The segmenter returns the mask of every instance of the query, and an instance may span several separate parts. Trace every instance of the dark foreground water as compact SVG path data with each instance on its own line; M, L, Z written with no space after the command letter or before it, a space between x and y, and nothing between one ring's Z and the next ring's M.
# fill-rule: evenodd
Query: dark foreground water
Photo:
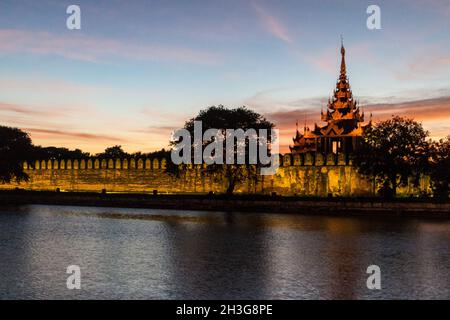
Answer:
M358 218L319 217L277 214L262 214L103 208L55 206L0 207L0 299L25 298L30 299L51 298L190 299L305 299L362 298L450 298L450 221L366 217ZM78 265L81 269L81 290L68 290L66 284L68 265ZM381 290L368 290L366 284L368 265L378 265L381 269Z

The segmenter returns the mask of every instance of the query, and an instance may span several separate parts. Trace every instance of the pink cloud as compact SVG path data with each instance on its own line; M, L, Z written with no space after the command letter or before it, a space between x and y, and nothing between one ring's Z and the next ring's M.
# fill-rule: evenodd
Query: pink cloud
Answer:
M424 44L412 48L407 56L402 59L400 63L391 64L383 63L383 61L375 61L378 66L388 71L398 80L402 81L424 79L435 79L447 75L450 70L450 52L445 41L433 44ZM420 41L416 38L410 37L409 41Z
M267 12L264 8L254 2L251 2L257 14L266 30L277 38L288 44L292 44L293 42L292 38L290 34L284 25L277 19L272 15Z
M56 93L61 94L67 94L71 93L78 94L82 94L98 92L99 90L106 91L106 88L98 85L94 86L90 86L71 82L63 79L52 79L42 74L34 74L30 73L18 75L4 74L0 74L0 86L4 91L37 92L48 92L54 94Z
M31 31L4 29L0 31L0 53L26 53L42 55L58 55L69 59L93 62L103 62L108 61L112 58L120 58L133 60L156 61L174 61L184 63L202 64L211 65L219 63L220 59L218 55L210 52L200 51L182 47L160 45L154 44L140 44L128 42L123 42L105 38L97 38L78 33L64 36L48 32L38 31Z
M18 114L33 117L39 116L47 118L52 117L50 118L57 117L63 117L72 110L65 108L42 108L38 107L26 106L14 104L0 102L0 113L7 113Z
M411 61L404 72L397 73L397 78L401 80L408 80L426 77L434 76L435 74L450 70L450 53L446 54L436 54L436 53L432 55L423 53L425 54L414 57Z

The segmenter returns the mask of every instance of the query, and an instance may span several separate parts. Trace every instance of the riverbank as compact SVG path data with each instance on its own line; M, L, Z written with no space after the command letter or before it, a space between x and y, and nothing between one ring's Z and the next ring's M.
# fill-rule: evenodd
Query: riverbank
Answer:
M309 198L254 195L238 195L230 197L223 195L198 195L162 194L154 195L150 194L96 193L66 192L47 192L16 190L10 191L0 191L0 205L17 205L34 204L111 207L168 209L185 210L233 211L306 214L346 215L391 215L450 218L450 202L435 201L431 199L405 198L394 199L389 201L377 198Z

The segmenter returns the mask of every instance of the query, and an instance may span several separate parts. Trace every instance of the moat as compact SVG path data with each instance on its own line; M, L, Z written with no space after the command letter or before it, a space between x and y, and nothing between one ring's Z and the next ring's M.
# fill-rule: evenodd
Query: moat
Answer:
M369 298L448 299L450 291L448 253L450 249L450 221L388 217L337 217L277 214L163 210L30 205L25 206L4 206L0 208L0 271L2 278L0 285L0 298L101 299L105 298L168 299L318 299L339 298L365 299ZM366 268L373 263L381 267L382 290L369 290L366 286ZM78 265L81 269L81 290L68 290L66 286L68 265Z

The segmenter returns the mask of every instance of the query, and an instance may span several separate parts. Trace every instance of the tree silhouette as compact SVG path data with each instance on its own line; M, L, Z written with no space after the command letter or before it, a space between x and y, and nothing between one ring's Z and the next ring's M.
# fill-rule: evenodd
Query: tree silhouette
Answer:
M91 155L87 152L84 152L79 149L71 150L67 148L61 147L47 147L35 146L33 153L33 158L38 160L57 159L79 159L88 157Z
M127 152L124 151L120 145L116 145L111 147L106 148L104 152L102 153L97 154L98 157L111 158L122 158L130 156Z
M270 129L274 128L274 124L267 120L261 115L244 107L229 109L219 104L219 106L212 106L206 109L200 111L198 115L185 123L184 127L190 134L194 138L194 121L202 121L202 134L209 129L218 129L224 135L223 150L223 155L226 156L226 143L227 139L226 132L227 129L241 129L245 131L249 129L254 129L257 133L259 129L265 129L269 130L268 143L271 143ZM260 165L250 164L248 154L249 140L246 136L245 141L245 152L246 156L244 164L209 164L205 169L202 165L202 172L218 180L225 178L227 186L226 193L232 194L236 186L246 178L251 178L256 179ZM185 164L178 166L171 166L178 175L179 173L188 171L188 166ZM213 139L202 142L202 150L213 141ZM238 149L235 144L234 153L234 157L236 160ZM175 145L180 141L170 141L171 146ZM192 140L192 149L194 149L194 143Z
M28 175L24 172L22 163L26 160L31 161L33 153L33 148L31 140L28 134L16 128L0 126L0 183L9 183L13 181L19 182L28 180Z
M374 178L386 187L390 184L394 196L396 195L397 187L403 185L407 184L409 177L413 177L417 183L421 173L426 172L427 162L427 156L428 144L426 140L428 132L424 130L421 124L411 119L396 116L388 120L379 122L374 126L367 127L363 140L354 153L352 157L353 161L359 172L366 176Z
M429 173L431 180L431 187L433 191L434 196L446 199L449 195L448 188L450 181L450 135L446 139L442 139L437 142L435 141L430 143L429 154Z

